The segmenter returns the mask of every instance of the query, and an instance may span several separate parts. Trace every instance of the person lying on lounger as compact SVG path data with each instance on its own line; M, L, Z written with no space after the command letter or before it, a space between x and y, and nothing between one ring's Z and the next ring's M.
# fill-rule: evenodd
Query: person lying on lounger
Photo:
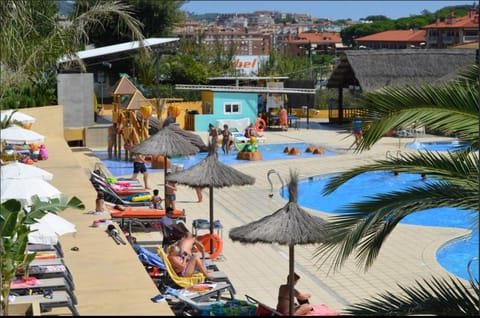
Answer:
M176 273L180 276L185 277L191 277L195 271L199 271L208 279L213 279L206 267L203 261L195 254L189 255L185 252L181 253L180 247L176 244L171 244L167 249L168 259Z

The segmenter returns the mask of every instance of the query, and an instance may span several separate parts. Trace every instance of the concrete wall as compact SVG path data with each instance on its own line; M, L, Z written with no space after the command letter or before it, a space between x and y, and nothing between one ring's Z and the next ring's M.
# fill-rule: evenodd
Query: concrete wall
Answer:
M94 79L92 73L80 73L78 74L59 74L57 78L58 96L58 103L64 106L64 114L63 123L65 128L81 128L94 125Z
M64 113L63 114L64 107L61 105L56 105L52 106L48 106L28 108L22 108L18 110L21 112L30 115L36 119L35 123L32 124L31 130L39 133L45 136L55 136L63 138L64 136L64 121L63 123Z
M113 125L107 124L98 124L96 125L87 127L85 133L85 146L91 149L97 149L106 150L108 145L108 128Z

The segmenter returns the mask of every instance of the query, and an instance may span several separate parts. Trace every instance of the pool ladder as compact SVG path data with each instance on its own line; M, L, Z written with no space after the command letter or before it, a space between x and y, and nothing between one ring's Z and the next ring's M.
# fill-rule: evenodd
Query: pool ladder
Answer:
M471 283L474 284L479 284L479 280L478 279L474 279L473 275L471 271L471 267L472 263L476 261L477 261L478 263L479 259L478 257L474 257L470 259L467 265L467 270L470 280Z
M270 169L267 173L267 179L270 184L270 192L269 197L272 198L274 194L273 193L273 184L270 177L271 174L276 174L282 184L282 196L284 195L285 183L283 179L277 170L273 169Z
M386 159L397 159L402 156L402 154L401 150L397 150L395 154L397 155L395 155L389 150L387 150L386 155Z

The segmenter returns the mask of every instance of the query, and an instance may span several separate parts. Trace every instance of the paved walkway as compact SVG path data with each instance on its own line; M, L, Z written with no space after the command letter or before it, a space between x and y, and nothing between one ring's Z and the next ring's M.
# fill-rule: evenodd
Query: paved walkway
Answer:
M355 153L350 148L354 138L346 131L333 129L330 125L311 121L309 128L292 129L286 132L276 131L264 132L268 143L302 142L318 144L339 154L335 156L271 161L255 161L234 166L239 170L256 178L255 185L214 190L214 210L216 219L220 219L224 227L224 247L222 257L215 262L220 269L228 274L237 291L237 297L242 299L247 294L272 306L276 306L278 286L286 281L288 270L288 247L266 244L246 245L232 242L228 237L228 229L251 222L276 211L287 203L275 193L270 199L270 185L266 177L268 170L274 168L287 180L290 169L297 169L301 178L346 170L352 167L369 163L374 159L385 158L387 152L410 151L403 146L413 139L385 137L370 150L362 153ZM377 260L367 273L356 268L354 261L348 261L339 272L328 272L328 266L320 267L313 257L315 249L313 245L295 247L295 270L302 277L297 286L299 290L313 294L311 303L318 304L323 303L340 312L348 305L370 297L385 290L399 291L397 284L412 286L416 281L433 275L443 277L449 275L436 261L435 252L443 243L465 232L464 230L403 225L399 225L385 243ZM61 241L66 250L65 258L77 284L78 308L81 315L174 315L163 303L154 304L149 299L157 293L154 286L138 261L134 251L128 246L117 246L101 229L88 226L96 217L77 211L67 211L64 216L77 225L78 232L75 237L63 236ZM88 180L88 173L99 160L88 150L69 149L61 138L47 135L47 144L51 158L37 165L54 173L53 184L69 195L78 195L86 204L88 209L94 209L95 193ZM187 211L187 224L198 218L208 218L208 190L204 189L204 202L198 204L194 189L180 185L177 194L177 206ZM134 234L140 244L149 247L158 246L163 238L160 232L138 232ZM151 185L163 186L163 173L151 173L148 180ZM425 136L421 140L439 140L439 137ZM81 247L79 252L70 251L71 246ZM207 133L199 133L200 137L207 141ZM312 211L327 219L328 214ZM38 129L40 122L32 128ZM274 184L277 189L282 185Z

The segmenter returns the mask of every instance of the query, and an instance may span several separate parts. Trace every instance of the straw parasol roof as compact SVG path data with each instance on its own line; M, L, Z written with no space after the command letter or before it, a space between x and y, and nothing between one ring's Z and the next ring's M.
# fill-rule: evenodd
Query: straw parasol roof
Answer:
M251 223L231 229L229 232L230 239L244 243L276 243L289 246L289 268L290 316L293 316L293 309L294 297L293 292L294 288L293 284L294 270L294 245L320 243L326 238L328 234L326 229L327 221L320 217L312 215L301 208L297 203L298 195L298 173L291 171L288 187L289 191L289 201L285 206L274 213Z
M476 49L398 49L396 50L384 49L382 50L347 50L341 58L339 64L332 73L328 81L327 88L347 88L351 85L356 85L360 86L362 91L366 92L378 89L385 86L419 85L425 83L434 83L449 77L448 74L453 74L463 67L467 65L475 63Z
M209 143L209 153L207 157L197 164L185 170L174 173L168 176L166 180L174 181L180 184L187 185L193 187L209 187L210 221L210 234L212 234L214 229L213 198L213 189L226 187L247 185L251 185L255 183L255 178L245 174L229 166L224 164L218 160L218 155L215 150L215 145Z
M156 133L132 148L131 152L136 154L153 155L151 156L158 155L164 156L164 175L165 181L167 171L166 167L167 157L186 155L192 155L198 153L199 149L186 139L167 126L161 129ZM166 189L166 181L164 187Z

